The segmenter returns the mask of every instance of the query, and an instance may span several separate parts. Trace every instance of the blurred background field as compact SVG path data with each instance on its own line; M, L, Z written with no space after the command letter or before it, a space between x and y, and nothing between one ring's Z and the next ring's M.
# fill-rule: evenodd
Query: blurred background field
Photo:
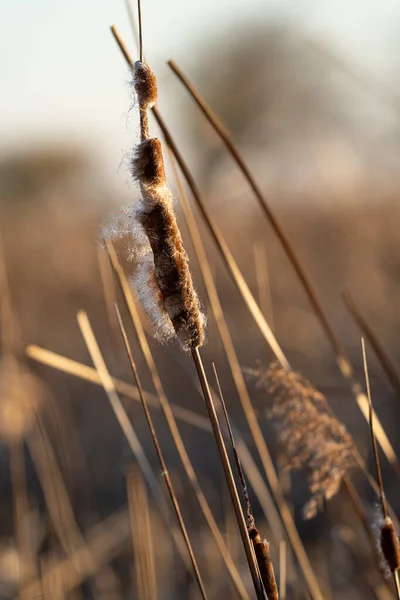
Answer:
M143 0L146 56L158 77L160 105L206 200L251 288L291 363L320 389L353 436L369 468L373 470L368 425L362 417L347 381L341 376L332 351L289 262L246 183L219 140L164 63L175 58L229 130L312 278L336 331L355 368L357 379L363 380L360 333L342 298L348 290L397 367L400 361L398 309L400 298L399 114L400 106L396 29L400 19L400 8L393 2L269 2L183 3ZM76 320L77 310L87 311L112 375L131 382L132 378L124 349L106 306L99 263L99 231L102 223L122 205L134 202L139 194L128 173L131 150L138 140L138 118L129 83L130 75L107 28L113 21L120 27L135 58L137 53L124 3L35 2L11 4L2 0L0 34L2 50L0 116L0 233L14 314L21 331L21 348L32 343L91 366ZM29 360L30 368L45 381L50 391L41 415L79 527L88 541L93 527L111 517L118 521L103 525L97 573L81 577L87 582L61 598L150 598L139 590L137 563L141 548L132 554L130 528L126 512L126 476L135 462L101 388ZM300 532L326 598L391 598L391 592L383 586L370 548L341 491L313 521L303 521L300 511L309 494L301 475L282 473L264 394L250 380L249 389ZM162 415L154 409L155 423L211 596L233 596L232 588L185 478ZM267 366L273 356L230 280L200 216L195 212L241 367ZM186 423L181 425L183 438L227 543L243 572L245 563L211 435ZM9 447L5 436L1 443L0 592L2 598L16 597L22 571L15 528ZM209 319L204 356L211 381L211 360L216 363L231 415L251 449L253 442L246 426L178 202L176 206L197 288ZM19 535L33 532L42 571L49 563L66 558L52 523L34 462L25 448L30 507ZM174 554L169 537L150 496L150 506L159 598L196 598L198 593ZM193 372L174 345L162 347L148 337L170 402L206 415ZM399 454L399 390L393 389L370 346L368 352L374 406L395 451ZM161 477L140 404L124 397L123 402L157 475ZM398 477L383 458L385 492L398 515L400 509ZM287 598L308 598L289 553ZM354 478L369 519L375 520L376 498L357 472ZM135 337L131 338L145 390L155 392ZM134 267L125 261L126 242L120 241L117 249L128 275ZM254 508L267 537L271 529L255 499ZM273 559L279 564L279 539L270 541Z

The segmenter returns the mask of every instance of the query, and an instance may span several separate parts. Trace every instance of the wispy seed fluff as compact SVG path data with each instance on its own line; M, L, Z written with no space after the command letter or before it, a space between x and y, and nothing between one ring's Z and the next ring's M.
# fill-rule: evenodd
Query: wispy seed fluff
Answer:
M343 477L350 468L356 466L353 442L345 427L331 413L325 397L307 380L300 373L283 369L279 363L273 362L266 371L256 370L247 371L258 378L258 385L264 388L273 399L272 406L268 413L275 423L278 433L278 439L290 468L306 470L311 497L303 509L304 518L309 519L315 516L323 500L328 500L338 492Z
M131 235L137 267L133 282L134 286L144 309L152 322L155 336L162 342L177 336L184 350L191 350L203 344L205 321L200 309L198 298L194 288L188 264L188 260L172 206L172 196L166 182L162 146L159 139L149 137L148 118L147 112L157 101L157 86L155 76L147 64L136 62L134 72L134 86L139 105L141 128L141 142L136 148L132 161L132 176L140 184L141 198L138 204L130 207L115 225L116 230Z

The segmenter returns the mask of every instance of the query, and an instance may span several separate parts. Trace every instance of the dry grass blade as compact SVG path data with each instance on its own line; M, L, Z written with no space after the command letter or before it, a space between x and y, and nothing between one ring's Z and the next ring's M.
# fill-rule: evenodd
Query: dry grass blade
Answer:
M197 225L196 220L185 193L175 166L175 159L171 157L182 206L199 265L201 270L210 304L215 317L217 326L247 422L251 432L265 472L280 513L280 518L274 504L268 500L270 496L261 479L257 475L257 471L249 464L252 460L250 453L242 446L242 451L249 465L249 475L252 479L252 484L259 491L263 488L264 493L260 493L259 498L277 539L281 539L283 534L279 527L281 518L311 594L316 599L323 598L318 583L298 533L291 513L288 507L281 489L276 471L250 398L232 339L219 298L218 293Z
M236 445L227 409L215 364L212 364L221 402L226 423L233 452L239 479L242 489L242 493L247 515L247 523L248 529L255 527L255 522L250 500L247 486L240 458L238 454Z
M397 370L388 354L376 334L371 327L360 311L351 295L346 292L343 296L345 303L352 316L363 334L370 344L376 355L391 385L396 392L400 395L400 377Z
M109 562L119 554L129 538L129 521L126 509L109 517L103 522L93 527L86 535L86 542L77 548L72 557L59 561L50 561L42 572L41 581L35 580L26 585L26 593L28 598L42 598L42 585L47 590L53 580L63 581L64 594L67 594L89 577L95 574L101 567Z
M287 575L287 557L286 544L285 540L281 540L279 546L279 590L280 600L286 600Z
M128 283L113 246L111 242L107 242L107 248L112 265L116 274L138 338L140 346L146 361L159 401L182 463L197 500L232 579L233 583L240 598L247 599L248 595L238 572L235 564L230 555L213 515L210 507L200 485L194 469L187 452L177 425L174 415L163 388L161 380L149 345Z
M264 595L260 582L258 570L254 557L247 530L246 524L235 483L232 472L214 404L198 347L192 351L192 356L193 360L202 390L204 399L212 426L213 432L228 488L247 559L255 590L258 598L263 599Z
M315 311L334 349L336 354L343 362L347 361L344 351L334 331L317 295L307 274L280 223L272 211L250 171L230 137L228 133L191 83L174 61L170 60L168 64L172 70L188 91L210 123L221 138L241 171L251 187L270 223L281 242L284 249L300 280Z
M95 369L76 361L35 345L29 345L26 349L26 353L29 358L52 368L76 377L99 386L102 386L100 377ZM171 409L177 419L205 431L212 431L208 420L200 415L188 409L172 404ZM135 386L129 383L113 377L112 380L117 392L137 401L140 402L139 392ZM160 409L158 399L146 391L149 404L152 408Z
M61 472L50 440L38 416L35 426L27 437L27 443L43 492L50 517L59 540L67 555L73 557L77 548L84 547L84 540L76 521L65 483ZM93 560L88 549L86 549L87 555L86 562ZM79 564L74 565L79 571Z
M385 563L392 573L397 596L400 600L400 591L398 575L398 571L400 568L400 545L399 538L394 525L387 513L386 499L384 489L378 451L374 431L374 417L371 394L366 353L364 338L362 338L361 342L367 394L369 405L369 416L371 440L376 471L380 494L380 503L382 514L382 520L380 524L380 548Z
M204 586L197 563L190 541L177 498L164 458L155 429L143 391L135 362L131 350L125 329L119 312L116 305L116 310L120 327L126 350L132 370L133 374L139 393L142 405L151 434L154 446L157 454L168 491L183 536L186 544L200 592L205 600L207 596Z
M127 487L130 521L132 536L132 542L134 554L134 561L139 598L139 600L157 600L157 588L153 549L153 544L147 492L144 482L137 469L134 467L127 473Z
M113 277L109 261L104 251L101 247L97 247L97 256L105 303L106 304L107 316L112 333L115 338L119 337L119 332L118 323L114 308L116 301L116 296Z
M156 107L153 107L153 113L165 137L167 143L171 148L199 207L228 269L259 328L280 363L286 370L290 370L290 366L269 326L245 281L220 231L206 207L195 182L189 170ZM333 346L339 367L344 377L349 381L352 392L364 417L368 422L368 400L361 391L361 386L354 378L352 365L346 356L336 335L331 327L315 294L314 295L313 305ZM399 475L400 469L395 452L381 424L377 420L376 436L387 458ZM301 279L304 286L310 285L307 276L305 280ZM307 292L311 301L312 288L308 287ZM299 264L297 257L293 252L293 259Z
M101 381L103 388L128 443L157 502L163 517L167 525L170 529L178 550L186 567L191 571L191 565L187 557L186 547L180 533L175 527L171 526L170 519L170 512L167 506L159 484L153 472L146 456L125 410L117 393L112 379L108 371L98 345L86 313L82 311L78 313L78 322L92 359Z

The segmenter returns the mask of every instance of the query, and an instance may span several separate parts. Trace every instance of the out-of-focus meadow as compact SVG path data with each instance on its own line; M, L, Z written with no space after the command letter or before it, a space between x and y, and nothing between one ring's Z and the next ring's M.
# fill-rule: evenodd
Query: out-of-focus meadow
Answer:
M137 201L138 189L129 182L129 157L114 169L120 185L108 180L84 144L45 144L39 139L28 148L6 153L0 165L0 237L7 282L2 284L3 359L11 343L21 365L26 365L45 385L33 425L17 395L1 399L0 594L1 598L198 598L198 591L177 553L150 490L146 495L136 461L101 387L25 356L25 347L35 345L84 364L93 366L75 318L80 309L86 310L112 376L134 384L113 307L116 298L121 308L145 391L155 395L154 386L100 240L100 226L123 204ZM353 64L329 46L282 22L256 26L249 21L234 40L228 33L200 57L188 75L231 134L311 278L336 333L354 367L355 377L365 389L360 340L362 334L342 297L347 292L392 362L395 374L400 363L398 308L400 300L400 239L398 111L400 104L396 89L386 85L361 64ZM333 351L285 252L243 177L219 139L171 73L165 72L158 85L161 105L164 93L175 102L181 118L176 138L189 165L194 167L197 183L245 278L293 368L308 378L326 396L335 413L351 433L370 472L375 475L368 424L359 409L350 383L340 373ZM279 448L267 412L271 401L251 378L245 380L279 475L282 487L325 599L392 598L393 590L384 584L366 534L343 489L325 504L314 519L303 520L301 510L309 496L303 474L284 470L284 448ZM220 530L251 596L251 584L214 442L207 428L206 413L193 368L174 343L164 347L154 341L144 318L146 332L169 402L200 415L199 425L178 421L183 439ZM185 475L161 411L157 407L151 412L210 598L234 597L235 591ZM274 357L231 280L189 192L227 323L243 370L265 368ZM247 444L263 479L263 471L242 410L179 203L173 174L166 154L168 175L197 290L208 318L207 341L202 352L212 387L216 387L210 362L215 362L230 415ZM277 579L286 581L281 598L310 598L289 544L277 538L252 484L249 491L260 531L269 541ZM400 391L395 376L388 378L367 337L367 352L374 407L396 454L400 452L398 432ZM140 403L121 393L122 402L162 487L163 480ZM380 455L387 498L399 516L399 463ZM351 472L369 523L376 522L377 498L356 468ZM126 260L126 239L116 245L125 272L130 276L136 266ZM138 140L136 106L131 108L132 148ZM152 558L155 564L155 587L150 580ZM126 111L132 101L127 88ZM145 542L152 539L152 555ZM110 53L116 49L110 36ZM65 565L62 577L56 569Z

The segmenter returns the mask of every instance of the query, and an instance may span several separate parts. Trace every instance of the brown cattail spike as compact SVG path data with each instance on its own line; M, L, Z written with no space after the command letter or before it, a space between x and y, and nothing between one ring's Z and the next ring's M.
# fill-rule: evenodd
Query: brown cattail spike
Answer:
M142 62L138 61L135 63L134 74L134 86L138 101L140 113L140 121L141 137L142 141L146 139L150 136L149 131L148 114L148 110L154 106L157 100L157 84L155 76L153 72L149 66Z
M148 138L139 144L135 152L132 162L132 173L135 179L139 181L141 185L151 188L161 186L165 186L166 182L162 149L161 141L157 138Z
M140 114L141 143L137 147L132 162L132 172L134 179L140 184L141 196L140 203L129 208L108 228L108 233L115 237L130 234L134 242L131 254L138 260L134 281L138 295L144 309L152 321L155 334L160 340L165 341L177 336L184 350L193 350L204 343L204 318L201 312L189 269L188 260L172 206L171 193L166 183L162 146L160 140L149 137L148 110L152 108L157 100L157 85L155 76L150 67L140 60L134 64L134 86L138 101Z
M400 568L400 550L399 539L393 523L391 519L388 516L381 527L380 542L382 553L385 560L391 571L394 572Z
M252 541L261 577L268 600L278 600L279 596L273 566L269 552L269 544L266 540L262 540L260 535L257 529L254 527L249 530L249 536Z
M156 104L158 92L157 91L157 83L156 78L151 68L145 63L137 61L134 68L134 86L140 107L147 110L151 108Z

